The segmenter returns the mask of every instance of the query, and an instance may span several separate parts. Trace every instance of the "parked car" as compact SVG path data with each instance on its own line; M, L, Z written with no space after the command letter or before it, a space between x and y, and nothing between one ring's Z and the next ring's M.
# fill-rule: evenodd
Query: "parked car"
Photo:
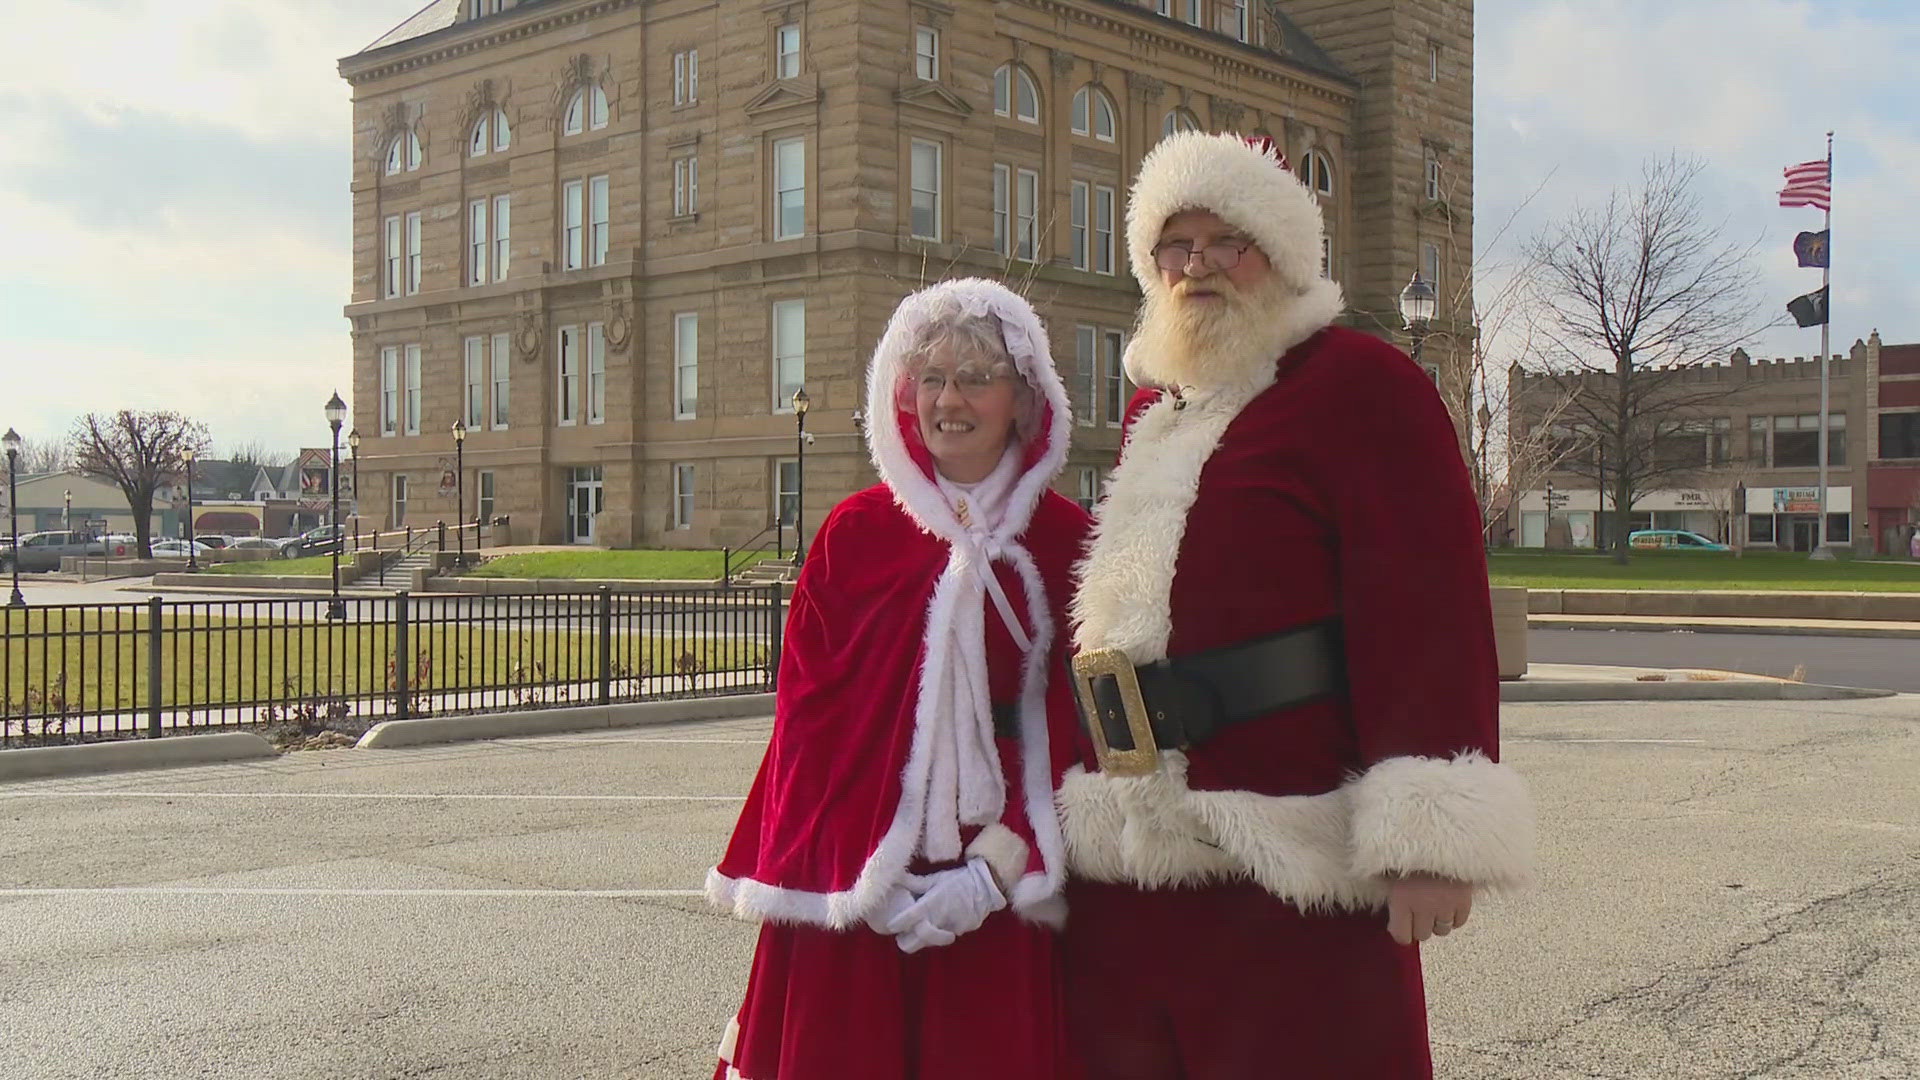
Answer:
M1703 551L1731 551L1729 546L1711 540L1701 534L1684 530L1641 530L1629 533L1629 546L1633 548Z
M84 532L56 531L44 531L20 535L17 553L11 545L0 546L0 571L11 571L17 559L19 571L26 572L58 571L61 558L101 554L105 549L102 540Z
M258 537L247 537L235 540L226 546L227 550L241 551L256 550L269 552L269 557L285 557L286 541L274 538Z
M341 548L345 530L344 526L323 525L307 531L294 539L285 548L288 558L330 554Z
M215 549L210 546L196 541L191 544L191 550L188 542L180 539L155 540L151 546L152 553L156 558L175 557L188 557L190 553L196 556L207 554Z
M198 542L211 548L218 549L230 546L235 538L219 534L201 534L193 538Z

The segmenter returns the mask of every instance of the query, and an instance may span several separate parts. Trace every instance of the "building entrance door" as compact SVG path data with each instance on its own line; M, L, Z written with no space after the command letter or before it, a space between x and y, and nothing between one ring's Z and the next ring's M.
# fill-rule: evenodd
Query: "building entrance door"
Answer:
M1817 544L1817 519L1805 517L1794 517L1791 521L1792 537L1792 550L1799 552L1811 552Z
M568 504L568 543L586 545L594 544L596 517L604 508L603 476L601 466L569 469Z

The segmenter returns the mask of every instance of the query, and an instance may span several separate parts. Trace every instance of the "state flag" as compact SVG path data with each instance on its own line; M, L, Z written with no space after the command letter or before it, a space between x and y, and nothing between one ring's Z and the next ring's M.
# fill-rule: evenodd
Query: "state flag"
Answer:
M1823 268L1829 266L1829 247L1830 235L1828 229L1817 232L1800 232L1794 242L1793 249L1798 259L1798 265L1804 268L1808 267Z

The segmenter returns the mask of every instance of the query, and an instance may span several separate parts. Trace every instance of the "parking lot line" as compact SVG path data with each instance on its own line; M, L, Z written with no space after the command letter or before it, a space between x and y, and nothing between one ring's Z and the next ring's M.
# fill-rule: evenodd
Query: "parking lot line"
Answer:
M452 889L241 887L198 887L131 886L127 887L34 887L0 888L0 897L149 896L210 897L260 896L265 897L342 897L532 898L599 899L703 897L705 891L696 889L639 889L617 890L575 889Z
M582 795L554 794L284 792L215 792L103 789L95 790L0 791L0 799L60 798L83 799L139 798L184 800L197 799L268 800L272 799L299 800L424 801L650 802L723 802L744 801L745 795L648 795L616 794Z

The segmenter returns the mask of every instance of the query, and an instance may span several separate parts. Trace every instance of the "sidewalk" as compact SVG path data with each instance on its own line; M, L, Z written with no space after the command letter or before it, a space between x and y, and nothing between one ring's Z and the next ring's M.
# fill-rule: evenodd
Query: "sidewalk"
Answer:
M1805 636L1898 638L1920 638L1920 623L1909 622L1827 619L1638 615L1567 615L1531 614L1528 620L1529 629L1552 629L1654 631L1687 630L1718 633Z

